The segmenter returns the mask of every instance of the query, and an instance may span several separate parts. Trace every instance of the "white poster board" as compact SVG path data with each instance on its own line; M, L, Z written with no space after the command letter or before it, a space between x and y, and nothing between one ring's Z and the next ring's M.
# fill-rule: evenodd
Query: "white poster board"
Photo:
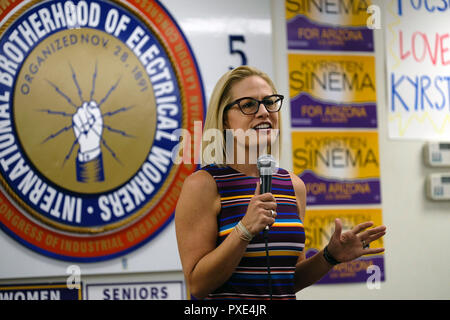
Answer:
M423 1L389 0L385 14L386 20L386 52L388 107L388 118L389 137L396 139L436 140L448 140L450 136L450 24L449 20L450 4L446 1Z

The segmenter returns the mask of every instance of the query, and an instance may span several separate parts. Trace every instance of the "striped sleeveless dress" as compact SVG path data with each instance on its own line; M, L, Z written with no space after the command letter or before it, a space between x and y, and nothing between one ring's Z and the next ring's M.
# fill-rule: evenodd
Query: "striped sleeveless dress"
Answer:
M304 250L305 236L303 224L298 215L294 189L288 171L279 168L272 178L272 191L277 203L277 216L275 222L270 229L268 235L269 260L272 285L272 299L295 299L294 280L295 266L300 253ZM224 284L209 295L206 299L269 299L269 281L264 237L262 232L253 238L249 244L243 257L232 275ZM221 200L221 210L217 218L218 224L218 230L217 247L221 244L227 236L244 216L251 198L254 194L258 177L250 177L230 167L218 167L214 165L209 165L201 169L208 172L215 179Z

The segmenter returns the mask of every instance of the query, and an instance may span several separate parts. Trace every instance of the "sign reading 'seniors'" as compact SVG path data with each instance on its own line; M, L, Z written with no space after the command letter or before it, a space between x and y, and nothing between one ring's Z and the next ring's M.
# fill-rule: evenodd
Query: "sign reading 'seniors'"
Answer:
M194 57L185 38L166 10L156 1L97 1L30 1L13 4L0 16L3 22L0 41L0 178L2 189L0 196L0 225L4 231L26 246L43 254L60 259L86 262L104 260L129 252L152 238L170 221L183 181L194 169L194 165L173 163L171 155L178 144L177 132L182 128L193 132L194 121L202 121L204 110L202 85Z

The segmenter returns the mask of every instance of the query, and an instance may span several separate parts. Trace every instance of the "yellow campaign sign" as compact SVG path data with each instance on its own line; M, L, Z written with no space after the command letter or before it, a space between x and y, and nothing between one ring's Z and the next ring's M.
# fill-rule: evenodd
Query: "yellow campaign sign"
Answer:
M311 170L317 175L324 177L336 179L358 179L379 178L380 174L379 162L378 139L378 133L374 131L343 132L335 131L328 132L318 131L292 132L292 140L294 172L298 175L305 170Z
M374 222L374 227L382 225L382 213L381 209L372 208L368 209L358 208L360 209L338 209L316 210L307 210L305 216L304 224L306 240L305 245L306 256L309 257L315 254L321 250L328 244L330 239L334 232L335 226L335 219L340 218L342 222L343 228L342 232L350 230L355 226L363 222L370 221ZM317 283L366 282L373 270L380 272L380 280L384 281L384 254L377 254L375 255L365 255L353 261L339 264L335 266L326 276ZM370 248L384 248L383 237L370 243Z
M293 167L295 174L299 175L306 185L308 205L362 204L381 204L379 156L378 145L378 133L374 131L351 131L347 132L333 131L312 131L305 132L292 132Z
M323 101L335 101L352 103L371 102L376 101L375 57L369 56L349 56L296 54L292 53L288 55L288 62L290 90L289 92L291 99L302 93L306 93Z
M322 1L300 0L286 0L286 19L290 20L298 15L302 15L313 21L325 21L330 24L345 26L366 26L369 15L367 11L368 7L372 4L372 1L364 0L359 0L355 1L351 0L332 0Z

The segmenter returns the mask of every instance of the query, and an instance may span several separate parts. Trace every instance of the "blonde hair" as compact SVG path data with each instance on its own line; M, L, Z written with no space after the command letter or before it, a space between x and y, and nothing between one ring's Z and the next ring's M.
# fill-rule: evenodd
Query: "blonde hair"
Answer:
M253 67L247 66L241 66L227 72L219 79L214 88L209 102L203 131L202 146L202 165L213 163L221 166L224 162L226 152L225 148L224 119L224 109L231 102L231 90L236 83L251 76L258 76L267 82L272 89L274 94L278 93L273 82L267 74ZM211 159L205 159L204 157L206 148L212 148L215 150L222 150L222 154L217 154ZM217 135L214 135L214 141L205 143L205 141L210 141L210 135L213 130L216 130ZM280 113L278 122L280 133L278 136L279 141L281 141L281 115ZM281 143L278 143L278 156L281 155Z

